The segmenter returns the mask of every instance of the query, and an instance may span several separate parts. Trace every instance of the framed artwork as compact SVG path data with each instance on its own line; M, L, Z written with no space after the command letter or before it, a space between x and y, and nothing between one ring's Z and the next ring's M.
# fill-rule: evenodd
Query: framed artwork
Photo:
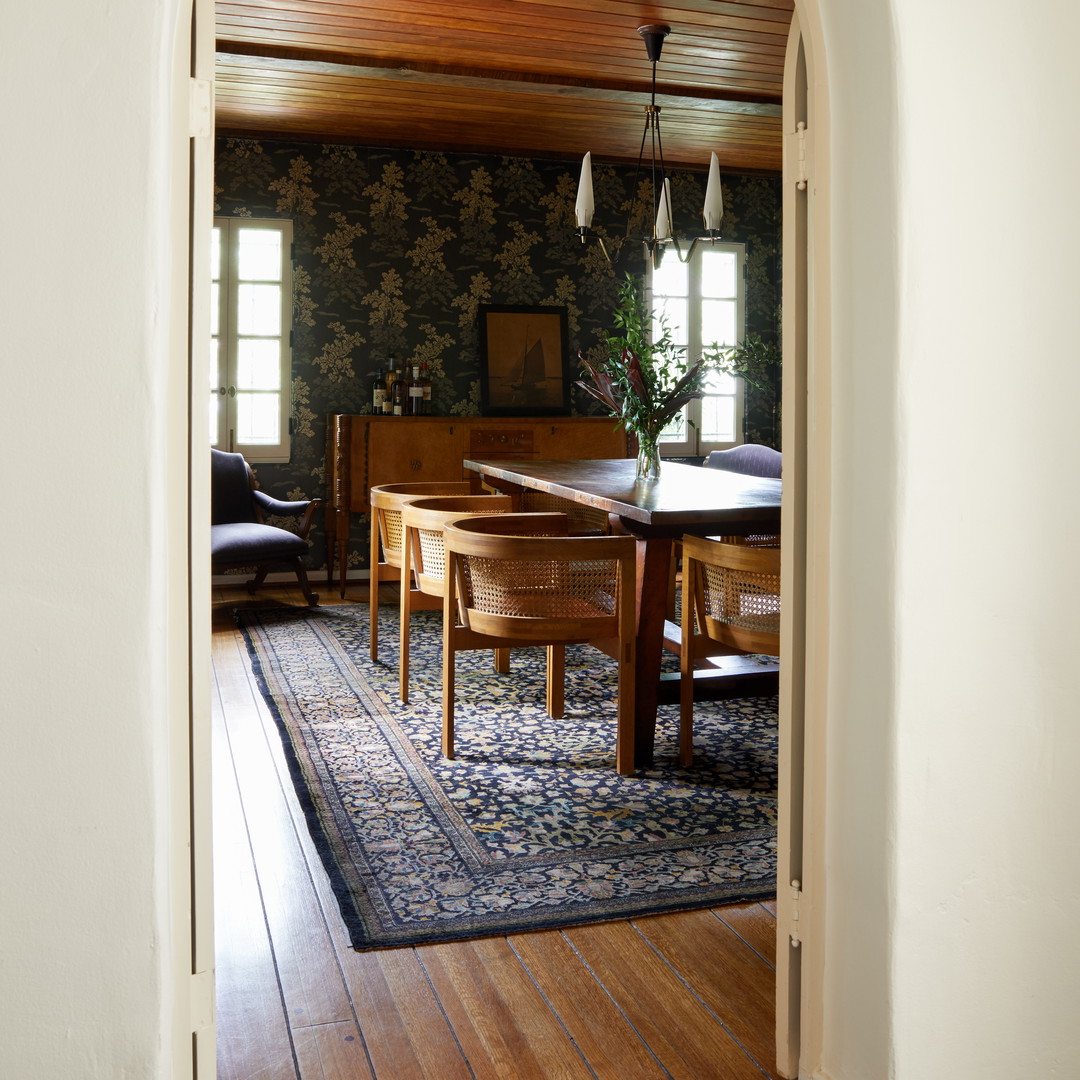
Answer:
M544 306L482 305L479 309L480 326L481 398L483 415L492 416L527 416L570 415L570 375L568 351L567 312L566 307Z

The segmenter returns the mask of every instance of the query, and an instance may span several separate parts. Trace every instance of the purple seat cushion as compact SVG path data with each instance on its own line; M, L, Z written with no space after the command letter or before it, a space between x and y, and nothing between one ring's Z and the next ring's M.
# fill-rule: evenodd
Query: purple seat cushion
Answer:
M244 565L278 559L286 559L306 554L308 550L307 542L291 532L272 526L251 522L236 522L211 526L211 557L214 564L230 563Z

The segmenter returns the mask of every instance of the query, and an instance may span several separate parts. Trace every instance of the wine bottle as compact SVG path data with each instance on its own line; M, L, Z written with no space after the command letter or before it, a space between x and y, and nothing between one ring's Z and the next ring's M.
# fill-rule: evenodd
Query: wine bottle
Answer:
M392 414L396 416L406 415L408 410L408 385L404 368L400 368L394 372L396 376L391 384L391 392Z
M385 377L385 386L383 402L383 415L393 415L392 392L392 385L396 375L396 364L392 353L388 358L388 366Z
M421 367L418 363L412 366L412 376L408 388L408 414L415 416L423 415L423 385L421 379Z
M383 406L386 386L384 369L380 365L376 370L372 384L372 413L378 415L382 414L384 410Z

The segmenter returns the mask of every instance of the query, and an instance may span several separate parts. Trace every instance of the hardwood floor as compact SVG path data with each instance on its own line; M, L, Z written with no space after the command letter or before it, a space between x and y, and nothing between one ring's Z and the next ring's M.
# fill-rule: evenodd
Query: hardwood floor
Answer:
M214 618L214 806L219 1080L527 1080L589 1078L596 1080L756 1080L773 1076L775 904L752 903L573 928L422 947L356 952L349 947L332 893L306 829L273 724L251 679L247 656L226 602L248 600L242 589L217 589ZM259 598L302 605L298 590L268 587Z

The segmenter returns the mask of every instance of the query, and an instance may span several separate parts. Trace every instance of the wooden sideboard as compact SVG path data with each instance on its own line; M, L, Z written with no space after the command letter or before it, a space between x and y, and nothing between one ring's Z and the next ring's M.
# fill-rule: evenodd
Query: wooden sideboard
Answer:
M471 479L479 482L477 475L461 465L465 458L501 458L533 460L625 457L628 453L627 435L612 417L490 417L394 417L367 415L329 414L327 426L326 487L327 581L333 584L335 555L339 569L340 588L344 590L351 514L368 512L370 487L383 484Z

